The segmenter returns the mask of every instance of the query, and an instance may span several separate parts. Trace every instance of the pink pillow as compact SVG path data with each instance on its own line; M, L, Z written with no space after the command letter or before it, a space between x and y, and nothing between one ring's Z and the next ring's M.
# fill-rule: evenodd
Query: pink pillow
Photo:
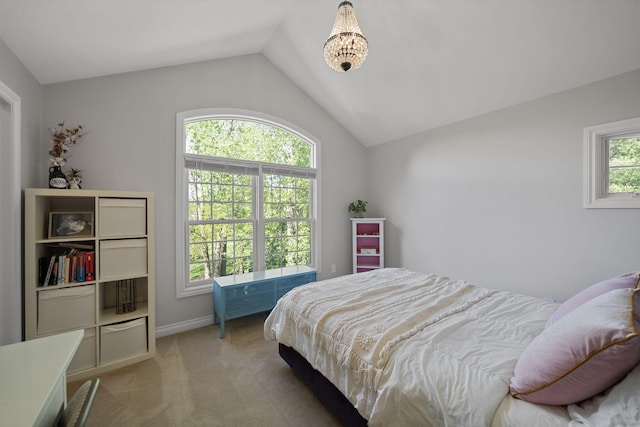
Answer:
M638 332L640 328L640 289L623 288L614 290L593 298L567 314L545 330L533 340L520 357L516 365L510 386L510 392L514 397L534 403L553 405L565 405L578 402L598 394L622 379L640 360L640 339Z
M632 272L596 283L574 295L562 304L550 317L546 325L547 327L578 307L591 299L615 289L630 288L637 288L640 281L640 273L636 272Z

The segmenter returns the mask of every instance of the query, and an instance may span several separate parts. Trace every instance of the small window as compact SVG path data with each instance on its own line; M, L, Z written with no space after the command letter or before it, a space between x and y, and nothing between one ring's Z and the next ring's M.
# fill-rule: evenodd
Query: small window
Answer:
M584 207L589 208L640 208L640 118L632 119L585 128L584 134L585 142L585 193Z

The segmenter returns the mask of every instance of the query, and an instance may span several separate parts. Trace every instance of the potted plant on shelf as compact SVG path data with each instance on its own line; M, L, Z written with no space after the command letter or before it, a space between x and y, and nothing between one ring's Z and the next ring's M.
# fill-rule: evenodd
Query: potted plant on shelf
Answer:
M348 207L348 211L353 213L356 218L360 218L364 217L364 213L366 212L366 206L368 202L366 201L361 200L357 200L357 201L350 203Z
M74 168L71 168L70 172L68 172L66 176L69 184L69 188L72 189L80 189L82 188L80 184L82 183L82 171Z

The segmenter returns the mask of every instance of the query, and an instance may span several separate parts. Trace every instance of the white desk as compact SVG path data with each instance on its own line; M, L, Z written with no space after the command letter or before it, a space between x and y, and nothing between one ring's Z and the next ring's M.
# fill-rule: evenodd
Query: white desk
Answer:
M42 426L52 426L60 410L66 403L66 371L84 335L84 330L79 330L9 345L0 346L0 412L3 425L19 427Z

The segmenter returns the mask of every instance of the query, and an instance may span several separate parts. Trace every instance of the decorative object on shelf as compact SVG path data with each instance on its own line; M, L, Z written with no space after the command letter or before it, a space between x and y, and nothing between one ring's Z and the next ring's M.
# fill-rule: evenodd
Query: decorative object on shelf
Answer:
M127 279L125 280L121 280L116 283L116 314L123 314L132 312L137 309L136 301L137 297L137 285L135 279Z
M356 218L360 218L364 217L364 213L366 212L367 201L359 200L356 201L351 203L350 203L348 207L348 211L353 213Z
M74 236L72 237L82 236L89 237L93 236L93 212L50 212L49 217L49 238Z
M359 26L351 1L344 1L339 4L335 22L329 37L324 45L324 54L325 60L330 67L339 72L345 72L359 68L366 58L368 51L368 43Z
M49 188L66 189L68 185L67 179L65 175L62 171L60 166L49 166L49 178L48 180L49 184Z
M69 184L69 189L81 189L82 177L82 171L77 169L71 168L70 172L67 173L66 178Z
M50 163L49 176L49 188L54 188L65 189L68 185L67 178L62 168L66 163L68 156L70 145L76 144L79 139L86 135L86 132L83 133L83 126L79 126L72 128L65 128L63 121L54 129L49 129L52 137L51 146L48 152L50 156L49 165Z

